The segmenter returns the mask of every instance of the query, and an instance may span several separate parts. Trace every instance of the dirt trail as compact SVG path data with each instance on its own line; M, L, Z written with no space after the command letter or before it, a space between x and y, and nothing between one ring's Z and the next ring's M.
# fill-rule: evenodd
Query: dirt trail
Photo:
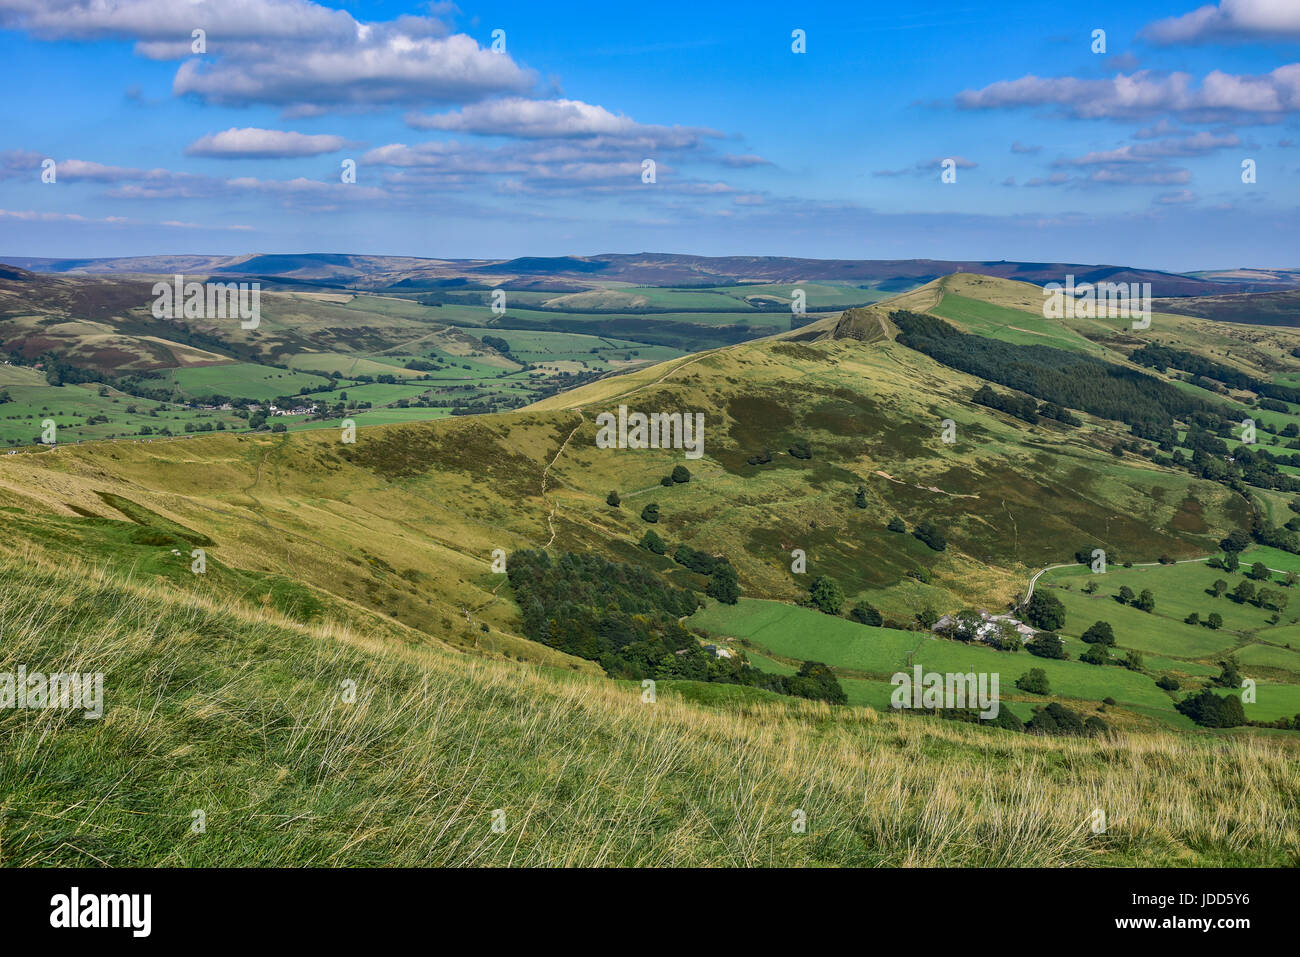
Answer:
M946 491L935 486L925 486L915 483L907 483L901 480L895 478L882 470L875 470L874 474L878 475L896 484L904 485L908 485L921 490L933 492L950 496L950 497L979 499L979 495L971 493L955 493Z
M541 493L544 506L546 502L547 484L551 470L565 450L572 438L585 422L585 416L581 406L573 410L577 411L580 417L580 422L572 429L551 461L543 471ZM558 501L552 507L547 517L547 523L550 530L550 537L543 547L548 549L555 539L556 531L553 521L555 513L558 508Z
M543 470L541 485L541 496L545 507L547 489L550 473L572 438L585 422L585 416L580 406L573 410L578 412L580 420L570 432L550 462ZM553 520L558 508L558 502L553 502L547 517L547 523L550 535L543 548L549 548L553 543L556 535L556 531ZM507 579L503 576L491 592L489 599L471 610L473 614L477 614L497 600L497 594L500 588L506 583Z

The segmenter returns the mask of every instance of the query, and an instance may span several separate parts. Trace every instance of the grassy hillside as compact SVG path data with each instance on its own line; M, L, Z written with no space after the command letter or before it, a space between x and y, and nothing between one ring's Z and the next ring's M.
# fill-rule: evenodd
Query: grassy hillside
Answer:
M110 709L103 721L2 711L0 857L5 863L296 864L1296 864L1300 848L1293 733L1254 728L1199 734L1153 680L1166 672L1200 688L1228 650L1260 684L1252 718L1300 713L1300 608L1273 622L1259 609L1204 596L1204 565L1113 568L1103 590L1087 596L1074 568L1050 572L1038 586L1065 601L1067 661L1051 661L933 638L914 630L917 611L1013 605L1034 573L1094 544L1134 562L1205 557L1226 533L1250 525L1247 495L1129 452L1116 457L1117 423L1081 413L1079 426L1024 421L970 400L982 382L895 342L890 309L932 310L971 332L1019 344L1026 335L1124 364L1129 334L1036 318L1032 287L984 278L955 277L778 336L660 361L503 414L365 424L350 444L336 424L278 434L206 434L182 441L91 443L0 456L2 666L104 672ZM746 598L730 610L715 605L691 618L776 675L818 659L836 669L851 705L834 709L742 686L663 681L656 705L642 703L639 685L607 680L598 664L530 640L493 552L535 548L596 554L649 568L672 584L699 591L706 580L670 557L680 543L731 560ZM937 671L1001 671L1007 707L1025 719L1045 699L1105 717L1113 736L1058 740L888 713L889 674L912 662ZM596 416L624 405L642 412L702 412L705 452L598 448ZM821 574L883 613L886 627L870 628L796 606ZM1201 344L1257 374L1286 334L1237 326ZM1079 633L1095 618L1112 618L1120 647L1148 655L1144 670L1081 663ZM564 349L574 361L591 336L503 331L512 353ZM292 375L343 372L348 349L296 350ZM1127 581L1157 593L1153 615L1117 604L1108 595ZM409 378L345 387L381 403L420 388ZM1053 684L1049 699L1016 692L1014 678L1041 665ZM1183 615L1224 603L1222 631L1183 624ZM1190 344L1205 321L1177 316L1162 333ZM943 528L942 551L910 532L926 520ZM670 546L662 557L636 544L651 526ZM403 348L366 354L376 364L420 354ZM1260 490L1256 498L1284 515L1288 496ZM1094 836L1087 820L1101 806L1111 830ZM318 369L301 357L329 353L340 364ZM790 831L793 811L808 812L808 834ZM190 832L192 810L208 814L205 835ZM506 812L506 833L491 832L493 810ZM1279 570L1296 556L1260 551ZM660 481L684 463L689 482ZM11 368L11 391L34 386Z
M1254 864L1295 866L1300 850L1296 763L1266 742L1119 735L1108 739L1041 739L935 721L745 695L699 700L694 688L662 688L656 703L642 703L639 688L530 666L465 656L377 616L341 607L327 620L304 623L258 604L32 553L5 554L0 667L104 673L105 713L100 721L65 712L0 710L1 863L6 865L323 866L378 865L887 865ZM1087 823L1098 806L1107 812L1108 831L1093 835ZM806 813L806 834L791 829L795 810Z
M949 610L971 603L1002 608L1022 594L1029 575L1092 541L1136 560L1205 555L1222 535L1247 521L1245 501L1222 486L1133 457L1113 458L1106 423L1087 417L1083 428L1026 424L969 401L978 383L890 340L823 339L811 342L764 340L682 358L581 387L515 413L367 427L362 416L355 445L344 444L336 427L279 435L201 436L182 442L96 444L0 457L0 503L25 510L16 539L44 543L80 535L88 516L121 519L97 494L107 491L209 536L217 564L305 580L432 633L455 621L475 635L481 622L533 655L538 646L517 637L513 604L488 566L493 549L550 546L650 564L683 581L693 573L635 547L648 526L639 516L645 504L660 505L659 535L732 558L746 595L790 601L803 598L813 577L829 573L852 600L868 600L894 621L910 624L919 607ZM706 416L705 456L691 462L678 450L597 449L595 416L622 404L645 411L699 410ZM895 515L911 527L927 519L942 524L949 544L942 553L885 527ZM665 489L659 479L685 461L692 481ZM934 290L917 290L898 301L935 303ZM808 556L805 575L790 569L795 548ZM941 440L944 419L956 423L956 443ZM811 443L810 460L788 453L800 441ZM612 488L623 497L618 509L604 501ZM355 386L394 393L415 386ZM107 555L97 544L81 544L85 553ZM766 448L770 463L747 464ZM867 508L854 505L861 486Z

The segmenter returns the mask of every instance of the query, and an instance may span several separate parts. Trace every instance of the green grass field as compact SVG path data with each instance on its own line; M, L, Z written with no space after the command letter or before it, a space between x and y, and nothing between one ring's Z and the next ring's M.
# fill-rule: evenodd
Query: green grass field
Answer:
M337 372L346 380L358 375L376 376L381 375L419 376L424 373L406 369L397 363L380 361L362 356L339 353L312 353L297 353L285 358L285 362L293 369L330 373Z
M947 292L939 304L930 310L933 314L960 323L972 333L1024 345L1046 345L1094 354L1101 351L1098 347L1058 322L1025 312Z
M1245 632L1267 628L1272 613L1249 604L1241 604L1226 596L1215 599L1207 592L1215 580L1228 581L1229 591L1243 580L1240 572L1234 575L1197 563L1123 569L1112 565L1104 575L1094 575L1082 566L1049 572L1040 579L1065 605L1067 614L1065 633L1078 636L1097 619L1112 623L1119 646L1176 658L1199 659L1230 649ZM1155 610L1151 614L1117 602L1114 596L1126 585L1136 594L1147 588L1155 595ZM1218 632L1201 625L1188 625L1182 620L1195 611L1204 621L1212 611L1222 615L1224 625ZM1288 623L1300 617L1300 608L1288 609L1282 620ZM1091 581L1098 585L1098 591L1090 596L1083 593L1082 586ZM1070 590L1052 585L1071 584Z
M107 395L99 396L99 387L92 384L53 387L42 383L38 385L18 385L6 386L12 401L0 405L0 441L11 446L30 446L40 442L47 418L55 422L57 443L100 440L162 433L164 429L183 435L187 424L216 426L219 422L228 429L246 428L246 422L228 413L187 409L173 403L158 403L109 389Z
M184 368L168 370L163 375L164 381L173 384L183 396L191 400L217 395L261 401L267 401L279 396L295 396L305 389L314 388L327 384L329 380L324 377L249 363L231 363L222 365Z
M865 626L810 609L743 598L735 607L712 603L690 619L691 624L716 634L729 636L783 659L821 661L844 673L842 681L852 703L871 704L888 703L889 675L919 664L929 671L998 673L1003 694L1016 695L1015 680L1034 666L1046 671L1055 697L1094 703L1111 696L1124 708L1145 708L1147 713L1174 724L1182 724L1173 708L1174 699L1155 685L1151 677L1114 666L1094 666L1074 660L1061 661L1038 658L1024 652L1000 652L979 643L965 644L917 632Z

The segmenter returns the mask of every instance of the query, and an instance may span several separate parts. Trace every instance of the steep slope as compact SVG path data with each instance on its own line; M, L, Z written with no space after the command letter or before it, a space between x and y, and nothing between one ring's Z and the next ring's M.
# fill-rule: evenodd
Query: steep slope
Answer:
M307 625L246 602L35 554L2 554L0 669L103 673L103 717L87 721L76 711L0 709L0 786L5 794L0 866L484 866L1133 865L1295 865L1300 844L1296 763L1269 742L1119 735L1102 740L1036 738L936 721L762 698L706 707L691 703L696 688L664 684L655 703L643 702L639 687L455 654L373 614ZM1107 832L1094 835L1086 823L1100 804L1107 813ZM806 833L790 827L802 811Z

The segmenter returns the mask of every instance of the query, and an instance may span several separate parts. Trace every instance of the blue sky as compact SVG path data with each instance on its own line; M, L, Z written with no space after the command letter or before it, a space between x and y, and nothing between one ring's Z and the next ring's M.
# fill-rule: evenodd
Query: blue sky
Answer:
M0 139L0 257L318 251L466 258L651 251L842 258L1015 259L1121 263L1178 270L1240 266L1300 266L1300 4L1294 0L1056 4L1023 2L845 3L606 3L322 4L299 0L66 0L0 0L0 68L12 101ZM356 183L340 181L344 160L356 163ZM1254 160L1257 182L1242 183L1244 160ZM957 181L942 182L942 160L952 159ZM807 52L793 52L793 30L804 30ZM194 53L192 30L205 30L206 50ZM655 183L642 182L645 159L655 162ZM54 160L55 182L41 181L46 159ZM1093 51L1095 30L1105 30L1105 53ZM495 30L504 31L504 51L492 50Z

